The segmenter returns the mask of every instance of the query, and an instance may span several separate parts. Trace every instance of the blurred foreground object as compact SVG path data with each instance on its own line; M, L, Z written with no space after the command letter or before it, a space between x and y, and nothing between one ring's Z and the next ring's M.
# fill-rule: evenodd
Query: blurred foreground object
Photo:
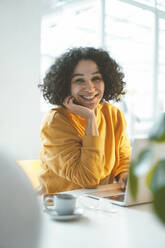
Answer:
M148 186L152 193L153 199L153 209L155 213L164 225L165 223L165 113L162 113L159 117L155 122L150 132L148 140L148 146L138 154L138 156L131 162L130 187L132 194L132 196L135 200L137 193L137 188L139 177L138 171L146 172L147 168L148 172L146 179L146 182ZM154 159L156 149L160 151L160 156Z
M0 212L0 248L38 248L40 229L40 210L39 205L36 194L33 189L31 184L26 176L22 170L18 167L14 161L12 162L7 160L0 157Z

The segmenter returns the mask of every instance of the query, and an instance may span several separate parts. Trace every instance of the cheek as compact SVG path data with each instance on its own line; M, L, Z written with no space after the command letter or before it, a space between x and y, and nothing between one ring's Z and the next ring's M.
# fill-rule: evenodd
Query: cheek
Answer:
M71 85L71 94L72 96L76 96L79 91L79 87L75 85Z
M105 87L104 83L102 83L99 88L100 88L100 91L103 95L104 93Z

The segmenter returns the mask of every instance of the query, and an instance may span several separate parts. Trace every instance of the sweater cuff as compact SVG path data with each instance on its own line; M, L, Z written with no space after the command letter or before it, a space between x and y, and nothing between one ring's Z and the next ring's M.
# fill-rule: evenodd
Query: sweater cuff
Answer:
M83 136L82 139L82 143L83 147L85 147L97 149L101 152L104 153L104 140L99 136Z

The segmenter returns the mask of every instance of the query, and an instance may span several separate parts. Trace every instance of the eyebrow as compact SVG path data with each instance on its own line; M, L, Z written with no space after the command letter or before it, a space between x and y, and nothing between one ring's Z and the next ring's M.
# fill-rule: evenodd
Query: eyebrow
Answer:
M75 74L74 75L73 73L72 78L78 76L84 76L84 74L78 73ZM93 71L92 75L98 74L102 74L98 71L94 72Z

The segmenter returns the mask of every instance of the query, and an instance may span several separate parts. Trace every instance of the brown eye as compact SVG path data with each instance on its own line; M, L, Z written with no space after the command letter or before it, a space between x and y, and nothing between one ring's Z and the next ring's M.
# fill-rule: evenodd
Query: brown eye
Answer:
M85 81L81 78L79 78L75 80L75 82L80 83L84 82Z
M103 78L97 76L93 78L93 81L101 81L102 79Z

